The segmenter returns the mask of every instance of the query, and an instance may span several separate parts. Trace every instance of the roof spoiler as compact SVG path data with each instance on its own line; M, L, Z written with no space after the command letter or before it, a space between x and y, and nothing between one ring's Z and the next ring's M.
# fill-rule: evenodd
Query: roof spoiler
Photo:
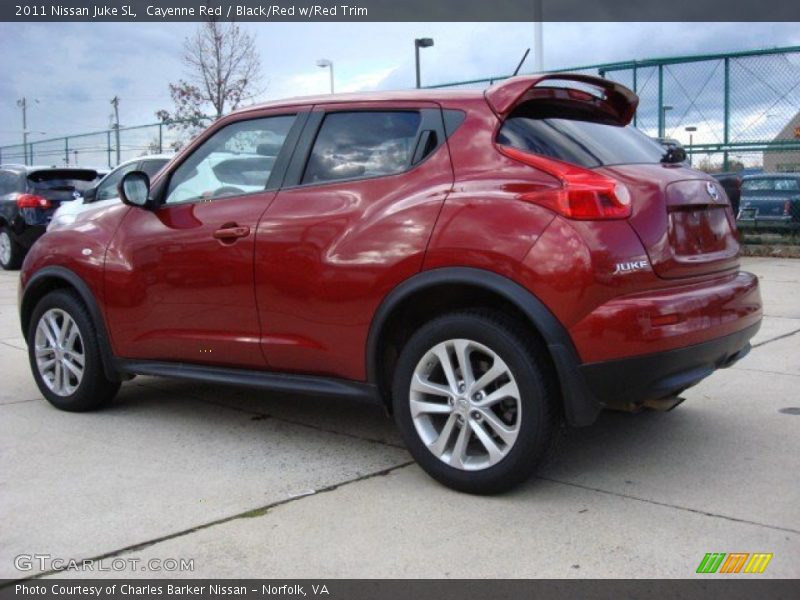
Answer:
M631 122L638 105L639 98L633 91L618 83L596 76L567 73L552 73L554 74L532 75L512 77L490 87L484 93L485 99L495 113L502 118L508 115L515 107L524 102L539 99L566 105L592 105L605 120L623 126ZM575 82L576 86L570 86L569 82Z

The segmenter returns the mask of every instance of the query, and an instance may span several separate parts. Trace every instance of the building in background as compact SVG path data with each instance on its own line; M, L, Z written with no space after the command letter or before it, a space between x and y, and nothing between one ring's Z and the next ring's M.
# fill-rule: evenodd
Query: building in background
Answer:
M763 168L765 172L800 172L800 150L782 151L778 149L764 151L763 160ZM784 142L791 141L800 143L800 112L798 112L788 123L774 139L775 142Z

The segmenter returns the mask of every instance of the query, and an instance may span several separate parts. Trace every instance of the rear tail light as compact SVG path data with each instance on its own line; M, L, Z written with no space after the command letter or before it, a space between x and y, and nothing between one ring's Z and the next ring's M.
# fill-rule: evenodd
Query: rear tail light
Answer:
M625 219L631 216L631 198L627 187L612 178L572 164L522 151L513 147L498 145L498 150L508 157L538 169L559 179L562 185L560 189L533 192L520 195L521 199L545 206L568 218L579 220L592 220Z
M784 216L791 216L791 209L792 205L791 201L787 200L784 204L784 208L783 212Z
M39 208L46 209L51 207L51 202L44 197L33 194L24 193L17 196L16 203L19 208Z

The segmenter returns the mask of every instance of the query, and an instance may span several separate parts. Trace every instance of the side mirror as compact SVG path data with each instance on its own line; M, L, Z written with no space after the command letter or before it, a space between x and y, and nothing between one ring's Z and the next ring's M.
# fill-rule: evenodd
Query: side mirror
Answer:
M128 205L142 208L146 206L149 200L150 184L148 175L142 171L131 171L124 175L117 187L119 196L123 203Z

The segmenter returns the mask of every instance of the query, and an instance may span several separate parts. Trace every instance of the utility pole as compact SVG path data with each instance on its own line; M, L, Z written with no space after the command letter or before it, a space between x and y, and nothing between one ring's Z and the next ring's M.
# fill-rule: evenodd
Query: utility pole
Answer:
M119 111L119 97L115 95L115 97L110 101L114 108L114 123L113 127L115 131L116 157L116 164L119 165L121 160L120 153L120 134Z
M23 139L24 164L27 165L28 163L27 130L27 101L26 97L17 100L17 104L22 110Z

